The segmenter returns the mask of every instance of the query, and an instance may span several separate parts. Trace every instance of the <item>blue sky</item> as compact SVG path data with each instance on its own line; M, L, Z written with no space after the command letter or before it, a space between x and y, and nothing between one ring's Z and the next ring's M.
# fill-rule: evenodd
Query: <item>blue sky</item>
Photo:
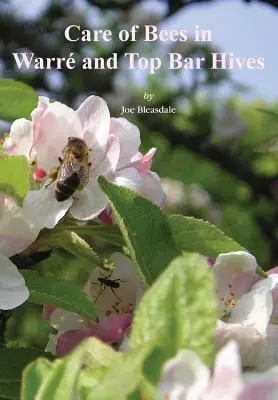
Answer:
M205 4L195 5L187 8L169 21L169 26L177 28L190 28L198 25L204 29L208 29L212 31L213 42L225 52L230 52L239 57L265 57L265 69L261 70L237 70L232 71L232 76L236 81L249 85L253 88L251 95L254 97L263 97L270 101L278 99L278 53L277 49L278 27L278 13L274 8L258 2L253 4L246 4L241 0L222 0L210 5Z
M167 23L168 27L182 28L191 30L195 25L199 25L202 29L208 29L212 31L213 42L225 52L232 52L235 56L242 57L265 57L265 69L261 70L236 70L232 71L232 78L238 82L248 85L253 89L250 95L254 98L264 98L270 101L278 99L278 84L277 80L278 66L277 38L278 36L278 12L272 7L254 1L250 4L246 4L241 0L219 0L210 5L204 4L193 5L180 12ZM50 0L31 0L27 4L25 0L11 0L16 6L17 14L31 17L44 8ZM81 2L81 0L76 0L76 2ZM24 4L24 8L19 7Z

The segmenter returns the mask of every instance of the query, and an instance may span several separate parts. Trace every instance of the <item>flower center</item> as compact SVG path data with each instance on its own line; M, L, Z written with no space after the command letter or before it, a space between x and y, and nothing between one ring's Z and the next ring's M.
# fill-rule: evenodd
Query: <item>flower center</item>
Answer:
M229 318L231 314L231 310L239 303L239 300L236 300L235 296L235 292L233 291L232 286L233 285L229 284L227 286L227 291L225 296L220 298L221 304L225 307L221 308L219 315L222 320L227 321Z

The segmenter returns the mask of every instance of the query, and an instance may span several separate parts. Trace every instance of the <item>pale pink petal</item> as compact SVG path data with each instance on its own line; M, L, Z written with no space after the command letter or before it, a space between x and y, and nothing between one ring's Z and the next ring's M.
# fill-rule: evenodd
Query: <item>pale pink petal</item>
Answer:
M278 274L275 270L275 273L269 273L271 271L268 271L268 278L271 282L271 288L273 304L273 308L271 318L270 320L272 324L277 324L278 326Z
M11 124L10 134L5 141L3 145L3 148L7 154L18 155L23 155L29 160L30 151L32 146L33 139L32 126L32 122L23 118L14 121L12 125Z
M276 364L278 365L278 325L273 324L269 324L267 330L267 335L266 339L268 346L269 350L269 354L271 355L273 361L272 363L273 365Z
M132 158L138 151L140 144L140 132L137 126L136 126L124 118L111 118L110 123L110 134L114 134L119 138L120 146L120 157L117 168L119 169L125 167L129 165Z
M250 386L249 386L238 396L237 400L274 400L278 399L278 381L276 378L276 380L272 382L260 383L255 383Z
M92 157L93 167L99 164L103 158L106 151L107 144L110 125L110 115L109 110L105 101L101 97L95 96L90 96L82 103L76 112L80 120L83 134L83 139L87 142L88 147L92 149L93 156Z
M90 336L90 334L88 330L85 331L81 330L75 330L71 331L68 331L60 333L57 337L56 348L56 356L61 357L65 356L66 355L72 351L77 345Z
M90 336L94 336L107 343L120 342L123 340L126 331L131 325L133 317L132 313L127 313L123 314L113 314L106 317L101 320L97 323L93 325L89 328Z
M201 400L209 384L210 376L210 370L204 365L195 352L188 350L180 350L176 356L176 357L166 362L163 368L162 375L158 388L159 398L161 400L167 399L168 400L183 400L188 399Z
M58 337L56 349L56 356L63 356L73 350L75 346L85 339L89 337L96 337L104 342L108 343L121 342L124 336L126 329L130 326L132 319L132 314L126 314L124 315L112 315L105 318L98 323L94 324L89 328L85 330L80 330L68 331L60 334Z
M47 188L43 187L37 191L32 191L28 192L23 202L23 207L24 213L28 219L32 221L39 229L46 228L52 229L66 213L69 209L73 201L72 197L62 202L58 202L55 197L54 188L53 184Z
M255 257L248 253L243 251L236 251L238 252L224 253L219 255L216 260L212 268L216 281L216 291L219 301L219 314L222 315L229 313L231 304L235 304L240 299L241 295L249 291L251 287L259 278L256 274L257 263Z
M115 178L113 183L117 184L115 185L126 187L131 189L140 193L142 189L142 179L140 175L136 169L134 168L128 168L120 170L116 173Z
M49 100L48 98L43 96L39 96L38 105L32 112L31 114L33 127L33 144L36 144L40 139L40 124L41 118L46 110L49 104Z
M38 228L26 218L24 214L24 210L20 207L18 207L14 201L5 196L0 196L1 202L0 225L0 251L4 256L10 257L22 251L32 244L38 236L39 232L39 228Z
M278 274L278 267L275 267L267 271L267 275L272 274Z
M259 370L263 370L273 365L273 360L271 355L269 351L268 345L266 341L259 333L255 328L243 326L239 324L231 324L233 323L226 324L222 323L222 326L217 327L215 339L216 349L220 349L231 340L235 340L239 345L242 364L243 367L252 368Z
M92 173L94 177L98 177L100 175L110 178L114 175L117 165L119 159L120 151L120 146L119 139L114 135L109 135L109 138L107 144L107 149L104 157L102 161L98 165L94 167L93 164L94 157L94 153L92 151Z
M49 104L46 110L40 118L39 131L35 144L35 151L36 149L38 167L43 169L48 170L58 165L58 157L62 157L62 152L68 141L68 137L75 137L82 138L82 130L80 121L75 111L63 104L58 102L54 102Z
M56 308L49 316L49 320L50 325L60 332L63 331L82 330L87 329L90 325L90 321L86 319L86 318L75 313L58 308Z
M162 188L159 176L154 172L149 171L141 175L142 181L142 185L141 194L148 199L161 208L163 208L165 203L166 196L165 193Z
M245 326L251 327L256 329L262 336L265 336L267 328L273 308L272 297L270 289L270 285L267 279L265 279L255 285L258 285L251 291L245 294L241 297L240 301L231 311L231 315L228 322L235 323L239 323Z
M91 178L88 183L85 187L81 192L76 192L75 199L70 211L73 217L79 220L88 220L96 218L106 207L108 203L106 198L104 194L101 190L97 181L95 178Z
M276 400L278 397L278 367L277 365L272 368L264 372L260 373L253 372L249 373L245 373L243 376L244 381L246 385L245 389L243 390L238 399L239 400Z
M129 166L136 168L140 173L144 173L148 171L151 168L152 162L153 157L157 149L155 148L151 148L146 154L141 156L141 154L140 153L134 156L134 157L131 161L130 165Z
M231 341L221 349L216 356L215 363L211 385L208 390L202 398L202 400L233 400L237 398L236 396L240 393L243 387L243 383L241 379L241 363L238 345L235 341Z
M18 271L15 265L6 257L0 253L0 309L5 310L13 309L23 303L28 299L29 295L29 291L25 284L24 278L22 276Z

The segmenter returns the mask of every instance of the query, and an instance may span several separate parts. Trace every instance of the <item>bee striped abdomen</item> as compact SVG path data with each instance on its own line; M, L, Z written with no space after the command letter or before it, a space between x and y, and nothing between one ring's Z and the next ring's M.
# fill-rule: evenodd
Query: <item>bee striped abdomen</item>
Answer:
M78 173L74 172L74 173L62 181L58 181L56 184L55 189L55 197L58 202L60 202L64 201L74 194L74 193L78 188L79 187L81 182Z

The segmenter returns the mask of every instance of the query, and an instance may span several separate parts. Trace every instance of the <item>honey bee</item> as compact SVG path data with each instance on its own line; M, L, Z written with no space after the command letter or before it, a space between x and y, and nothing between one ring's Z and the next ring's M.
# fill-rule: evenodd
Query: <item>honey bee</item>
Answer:
M89 168L91 164L88 162L90 150L84 140L73 137L69 137L68 142L63 151L63 158L58 158L61 165L53 170L49 175L52 180L51 184L55 179L56 181L54 192L56 200L60 202L64 201L74 194L78 190L82 190L87 185L89 178Z

